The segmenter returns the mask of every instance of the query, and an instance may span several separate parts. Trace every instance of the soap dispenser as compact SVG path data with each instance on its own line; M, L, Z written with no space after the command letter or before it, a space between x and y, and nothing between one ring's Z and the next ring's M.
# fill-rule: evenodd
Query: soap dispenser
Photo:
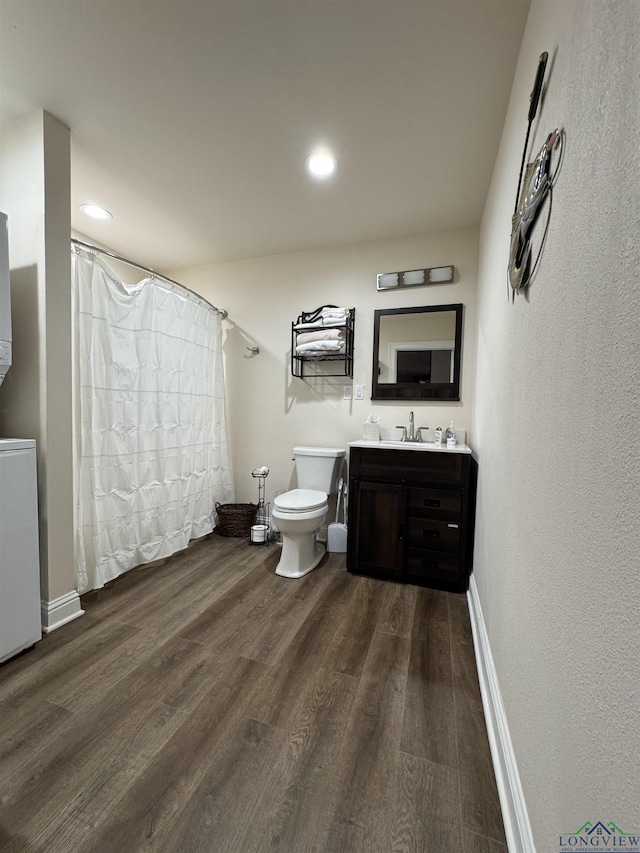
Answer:
M443 442L443 431L441 427L437 427L435 431L435 442L436 446L441 446Z
M455 446L456 442L456 433L453 422L452 420L449 427L446 430L445 434L446 442L447 447L451 447Z

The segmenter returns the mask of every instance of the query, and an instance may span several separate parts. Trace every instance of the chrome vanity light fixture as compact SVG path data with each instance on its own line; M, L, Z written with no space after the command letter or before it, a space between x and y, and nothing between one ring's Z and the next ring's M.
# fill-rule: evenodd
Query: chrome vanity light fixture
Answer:
M377 290L381 291L402 287L421 286L433 284L445 284L452 283L454 279L454 266L446 266L380 274L377 277Z

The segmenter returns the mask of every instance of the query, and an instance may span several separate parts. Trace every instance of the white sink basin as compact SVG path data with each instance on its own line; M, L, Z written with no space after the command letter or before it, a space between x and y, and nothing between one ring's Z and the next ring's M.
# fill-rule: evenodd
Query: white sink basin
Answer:
M434 442L403 441L397 440L381 440L378 442L381 446L402 447L426 448L430 444L434 449L436 446Z
M350 447L358 447L374 449L388 449L409 450L423 452L454 453L471 453L470 448L465 444L456 444L452 449L442 445L437 445L433 442L416 442L392 440L368 441L363 439L348 443Z

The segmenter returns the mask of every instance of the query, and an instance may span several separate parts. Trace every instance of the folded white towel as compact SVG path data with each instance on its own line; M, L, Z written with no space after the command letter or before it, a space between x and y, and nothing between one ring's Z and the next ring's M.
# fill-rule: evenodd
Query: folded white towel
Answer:
M298 334L296 343L299 345L315 341L330 340L341 340L343 336L342 330L336 328L324 330L305 332Z
M296 331L307 330L315 330L322 329L323 325L322 320L311 323L300 323L293 326Z
M339 352L345 348L345 342L336 340L320 340L296 346L296 354L319 353L335 353Z
M339 308L327 307L322 309L321 314L322 318L346 318L349 312L349 310L345 308Z
M320 330L324 328L337 327L345 327L347 318L341 317L339 318L320 318L319 320L312 323L300 323L293 326L296 331L315 330Z
M306 360L315 359L321 360L325 360L329 357L343 357L343 351L337 352L329 352L323 351L314 350L301 353L297 354Z

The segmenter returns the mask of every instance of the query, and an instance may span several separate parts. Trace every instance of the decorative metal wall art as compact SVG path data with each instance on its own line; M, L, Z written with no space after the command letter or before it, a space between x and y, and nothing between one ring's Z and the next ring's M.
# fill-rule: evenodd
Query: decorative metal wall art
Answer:
M533 89L531 93L528 117L528 125L521 166L512 225L508 272L508 293L510 286L513 300L516 291L523 291L531 284L543 250L550 221L552 201L552 191L561 164L564 135L562 130L557 128L550 133L535 159L524 168L531 126L536 114L541 92L548 55L545 51L540 57ZM532 261L532 237L547 198L549 202L547 220L536 259ZM552 173L551 164L553 152L558 148L558 157L555 168Z

